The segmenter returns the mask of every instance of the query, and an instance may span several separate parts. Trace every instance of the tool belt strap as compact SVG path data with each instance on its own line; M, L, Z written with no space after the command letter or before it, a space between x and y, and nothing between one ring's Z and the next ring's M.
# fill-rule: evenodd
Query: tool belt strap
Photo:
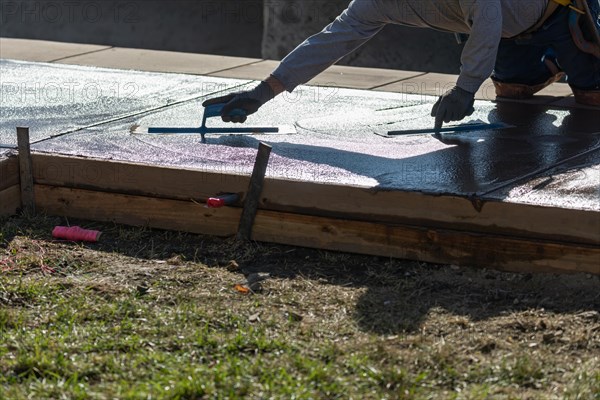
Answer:
M600 35L596 23L586 0L574 0L575 4L582 13L574 13L572 10L569 16L569 29L575 45L582 51L598 58L600 58Z

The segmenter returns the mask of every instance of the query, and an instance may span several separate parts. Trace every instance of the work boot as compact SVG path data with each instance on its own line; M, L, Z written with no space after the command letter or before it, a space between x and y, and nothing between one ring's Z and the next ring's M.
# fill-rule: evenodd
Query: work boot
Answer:
M600 107L600 90L583 90L572 88L576 103L584 105Z
M555 82L560 80L566 75L559 67L554 59L550 57L546 57L544 61L552 76L542 83L535 85L531 85L515 83L502 82L492 79L495 87L496 94L498 97L502 97L514 99L527 99L532 97L536 93Z

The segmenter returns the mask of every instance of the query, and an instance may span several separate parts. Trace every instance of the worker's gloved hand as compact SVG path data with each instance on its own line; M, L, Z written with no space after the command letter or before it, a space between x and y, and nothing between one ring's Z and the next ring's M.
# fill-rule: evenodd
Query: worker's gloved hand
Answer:
M275 95L269 84L263 81L258 86L251 90L234 93L204 101L202 105L205 107L216 104L225 103L221 113L221 117L224 122L242 123L246 121L248 115L255 113L261 106L275 97ZM245 113L235 113L234 110L243 110Z
M434 105L432 109L431 116L435 117L435 129L440 129L443 122L458 121L469 115L473 114L474 110L474 93L469 92L457 86L443 94Z

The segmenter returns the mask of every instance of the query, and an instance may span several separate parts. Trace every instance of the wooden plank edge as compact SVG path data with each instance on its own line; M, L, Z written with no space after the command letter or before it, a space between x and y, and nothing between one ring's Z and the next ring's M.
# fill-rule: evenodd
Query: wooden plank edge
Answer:
M493 234L498 234L596 245L600 245L600 212L496 201L473 203L470 199L451 195L441 196L416 192L388 191L375 191L358 187L276 179L266 179L260 209L325 217L356 219L364 221L416 225L433 228L453 229ZM242 193L248 188L249 177L230 173L194 170L78 157L33 153L35 182L40 184L180 200L194 199L201 201L220 192Z
M0 217L7 217L16 214L18 210L21 206L21 192L20 185L15 185L10 187L0 190Z
M19 185L19 170L18 157L10 155L8 157L0 160L0 190L3 190L15 185Z
M600 274L600 248L596 246L533 240L527 238L509 237L443 229L430 229L419 227L333 219L265 211L261 213L255 225L255 240L307 247L422 261L426 262L498 269L515 272L560 272Z
M48 214L99 221L119 223L136 226L146 226L155 228L221 236L230 236L236 232L240 214L240 210L235 208L209 209L199 203L191 201L171 200L140 196L127 195L42 185L35 185L36 195L36 206Z
M578 245L457 231L319 217L261 210L257 215L252 238L259 241L356 253L440 263L491 268L519 272L559 272L600 274L600 247L594 246ZM37 206L48 214L158 228L221 236L230 236L235 234L241 210L234 208L208 209L191 201L174 200L37 185Z

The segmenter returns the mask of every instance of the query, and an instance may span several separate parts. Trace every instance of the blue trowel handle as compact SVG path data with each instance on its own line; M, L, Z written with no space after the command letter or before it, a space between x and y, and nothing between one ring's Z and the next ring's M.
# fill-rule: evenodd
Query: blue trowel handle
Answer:
M222 110L226 103L219 103L213 104L205 107L204 112L204 120L211 117L221 116ZM234 109L228 113L229 116L245 116L248 114L242 109Z

